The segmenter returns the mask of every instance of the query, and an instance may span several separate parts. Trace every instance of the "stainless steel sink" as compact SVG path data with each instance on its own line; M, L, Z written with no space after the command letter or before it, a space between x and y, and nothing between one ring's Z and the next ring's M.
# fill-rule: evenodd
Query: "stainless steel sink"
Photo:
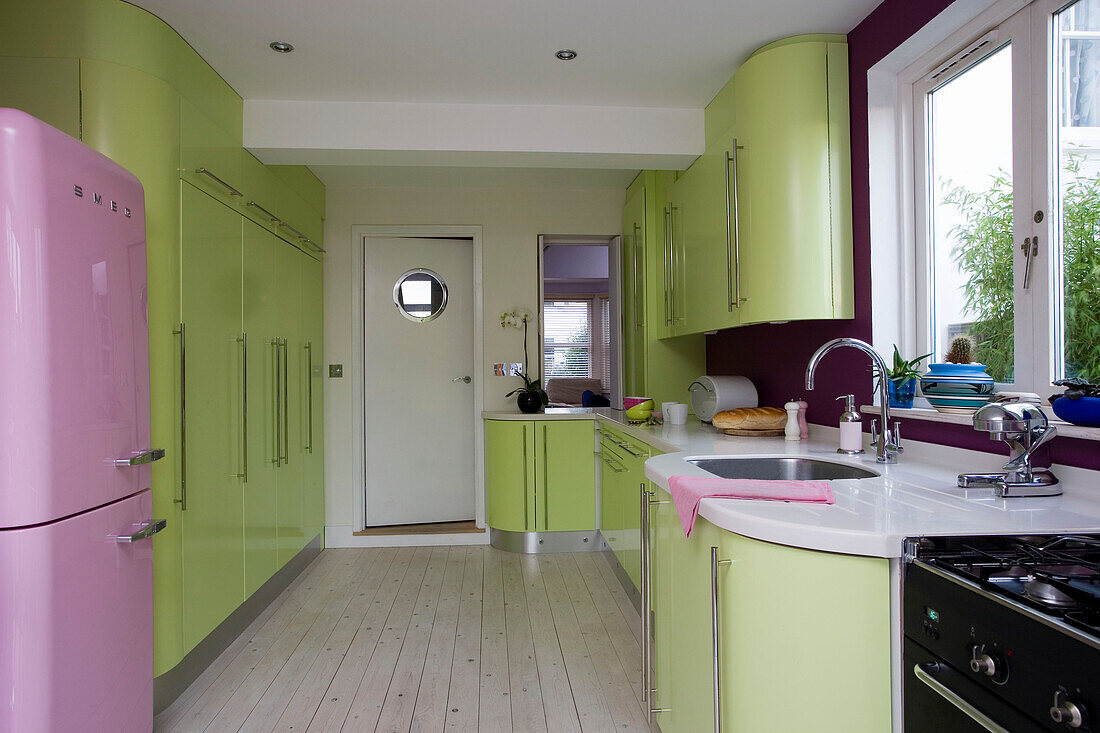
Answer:
M687 459L687 462L720 477L735 479L792 480L816 480L861 479L876 477L881 474L858 467L824 460L796 457L747 458L735 457L726 458L705 458Z

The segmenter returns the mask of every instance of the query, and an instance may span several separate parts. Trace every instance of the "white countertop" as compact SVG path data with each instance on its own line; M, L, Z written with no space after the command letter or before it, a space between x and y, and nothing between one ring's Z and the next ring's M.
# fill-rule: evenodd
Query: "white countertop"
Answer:
M872 451L852 458L835 453L837 429L812 425L809 441L789 442L781 438L730 437L690 417L688 426L633 426L624 424L621 410L581 409L550 410L547 414L484 413L486 419L596 419L614 424L615 428L666 452L646 461L646 477L667 491L670 476L713 476L684 459L721 456L803 456L858 465L882 475L872 479L831 481L835 500L834 505L727 499L703 499L699 514L718 527L757 539L816 550L882 557L900 557L904 538L930 535L1100 533L1100 472L1057 466L1052 468L1063 483L1064 495L1056 497L997 499L991 489L962 489L956 486L957 473L998 471L1005 457L909 441L897 465L877 464Z

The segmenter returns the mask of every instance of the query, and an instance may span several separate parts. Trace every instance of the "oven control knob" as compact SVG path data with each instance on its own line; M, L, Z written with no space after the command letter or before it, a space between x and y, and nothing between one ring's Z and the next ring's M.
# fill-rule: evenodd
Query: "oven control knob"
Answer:
M983 674L989 677L996 677L1000 671L998 668L998 663L995 658L984 652L983 648L979 646L974 646L972 650L972 657L970 661L970 667L973 672L979 674Z
M1049 712L1052 720L1056 723L1062 724L1069 728L1074 729L1081 728L1084 722L1084 713L1083 709L1067 697L1064 692L1058 690L1055 694L1054 703Z

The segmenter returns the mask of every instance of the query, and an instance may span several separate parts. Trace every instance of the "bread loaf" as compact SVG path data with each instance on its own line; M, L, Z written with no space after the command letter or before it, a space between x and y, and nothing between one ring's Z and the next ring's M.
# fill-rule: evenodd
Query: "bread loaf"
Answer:
M725 429L734 429L767 430L782 429L786 422L787 416L783 409L772 407L751 407L747 408L738 408L717 413L713 419L713 424L716 428Z

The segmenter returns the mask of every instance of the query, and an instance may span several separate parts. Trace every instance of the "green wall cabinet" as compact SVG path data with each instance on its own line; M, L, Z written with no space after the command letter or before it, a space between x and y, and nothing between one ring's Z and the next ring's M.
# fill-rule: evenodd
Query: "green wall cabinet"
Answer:
M754 52L706 109L707 149L684 173L653 175L657 187L664 181L662 254L657 278L650 274L648 294L661 298L663 309L657 338L697 334L761 322L854 318L850 152L847 46L842 36L810 35L781 40ZM624 237L628 236L627 215L636 208L636 181L628 191L628 207L624 211ZM628 347L628 366L635 353Z
M595 485L594 426L593 420L487 420L485 426L486 515L489 526L496 529L517 532L554 531L590 531L596 528Z
M773 731L779 713L783 729L846 733L878 733L891 727L889 568L887 559L824 553L763 542L725 531L699 517L691 538L685 538L671 503L656 505L651 524L651 576L653 580L654 702L664 710L656 715L663 733L692 733L713 728L713 653L717 647L720 673L720 714L724 731ZM711 621L711 547L717 548L718 606L718 641L715 647ZM657 491L655 499L668 500L667 492Z
M683 257L674 253L682 240L670 243L665 225L666 197L672 173L643 171L628 188L623 214L623 356L624 394L650 396L658 403L665 401L683 401L688 384L705 372L705 341L701 334L673 336L672 311L683 307L685 294L684 275L675 281L675 269L683 263ZM678 297L680 306L673 303Z
M303 545L323 530L321 374L308 366L321 363L321 263L324 193L322 184L303 166L265 166L241 148L243 101L175 31L147 11L118 0L41 0L11 5L0 28L0 105L25 109L104 153L137 176L145 190L150 339L151 426L154 444L166 447L166 456L152 468L153 512L169 521L154 541L154 675L163 675ZM253 434L272 418L259 396L273 394L274 364L252 334L246 375L244 332L271 330L267 316L285 323L291 311L295 324L287 338L287 428L289 460L298 473L285 482L280 515L278 482L263 478L261 452L273 436ZM280 291L279 267L292 297ZM229 186L197 171L205 167ZM261 247L257 230L272 234ZM180 424L186 415L186 451Z

